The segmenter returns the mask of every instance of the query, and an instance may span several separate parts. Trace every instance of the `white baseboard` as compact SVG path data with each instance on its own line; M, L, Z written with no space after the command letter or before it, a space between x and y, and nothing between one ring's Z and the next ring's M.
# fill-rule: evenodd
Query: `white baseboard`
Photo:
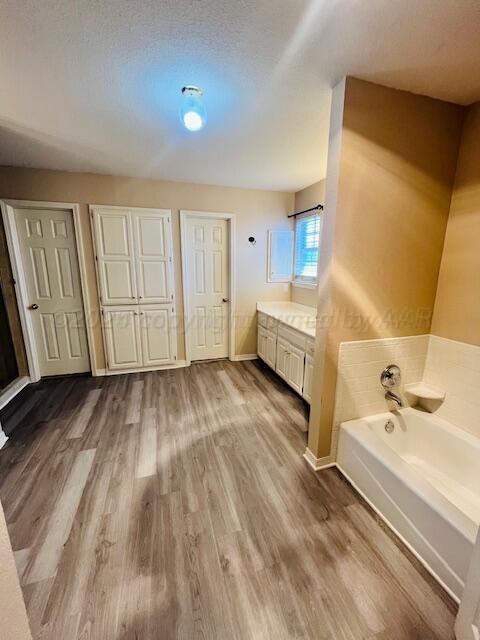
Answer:
M309 465L314 471L318 471L324 469L336 466L335 462L331 456L329 456L318 458L314 455L308 447L307 447L303 455L303 456Z
M258 355L256 354L242 354L238 355L232 356L231 361L243 361L254 360L258 359Z
M123 369L115 370L101 369L97 369L96 372L97 376L104 376L119 375L142 372L161 371L165 370L169 370L181 368L188 366L188 362L184 360L180 360L174 363L162 366L150 367L146 367Z
M3 390L0 394L0 409L7 405L11 400L31 382L30 378L26 375L15 380Z
M8 436L4 433L0 425L0 450L5 445L8 440Z

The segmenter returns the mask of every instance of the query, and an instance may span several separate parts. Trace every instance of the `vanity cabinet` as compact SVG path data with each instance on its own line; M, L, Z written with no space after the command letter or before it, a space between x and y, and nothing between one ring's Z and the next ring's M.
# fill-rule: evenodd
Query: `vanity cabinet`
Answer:
M311 389L313 373L313 358L311 355L307 354L305 358L304 382L303 391L303 398L311 405Z
M314 339L313 338L277 319L272 317L258 310L257 317L257 353L260 358L273 369L299 394L310 404L311 395L311 385L313 366Z

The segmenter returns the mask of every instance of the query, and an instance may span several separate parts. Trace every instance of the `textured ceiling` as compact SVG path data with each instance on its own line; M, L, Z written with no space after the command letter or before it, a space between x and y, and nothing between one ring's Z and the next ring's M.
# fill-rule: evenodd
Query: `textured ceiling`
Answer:
M0 164L153 177L182 181L288 190L301 188L324 177L331 87L346 74L464 104L480 99L480 1L469 0L2 0L0 26ZM204 87L209 120L204 130L194 135L183 130L179 119L180 88L189 82Z

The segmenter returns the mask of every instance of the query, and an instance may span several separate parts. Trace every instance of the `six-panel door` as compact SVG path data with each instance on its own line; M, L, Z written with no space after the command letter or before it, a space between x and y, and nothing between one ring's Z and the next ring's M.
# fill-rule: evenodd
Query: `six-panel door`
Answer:
M229 332L229 284L228 225L225 219L194 217L187 217L185 233L185 243L182 247L185 257L186 271L184 275L186 290L188 357L192 360L223 358L228 356L229 348L228 336Z
M41 376L60 375L90 371L80 278L72 212L68 210L30 209L15 209L15 218L27 288L28 308L34 331L36 352Z

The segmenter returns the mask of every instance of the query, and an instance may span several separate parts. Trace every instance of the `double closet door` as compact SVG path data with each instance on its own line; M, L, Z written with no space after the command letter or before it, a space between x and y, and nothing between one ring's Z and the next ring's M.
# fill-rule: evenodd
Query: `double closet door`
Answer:
M163 210L92 206L91 211L95 241L98 285L102 316L107 370L126 370L137 368L152 368L173 363L176 359L176 337L174 311L172 242L171 231L171 211Z

